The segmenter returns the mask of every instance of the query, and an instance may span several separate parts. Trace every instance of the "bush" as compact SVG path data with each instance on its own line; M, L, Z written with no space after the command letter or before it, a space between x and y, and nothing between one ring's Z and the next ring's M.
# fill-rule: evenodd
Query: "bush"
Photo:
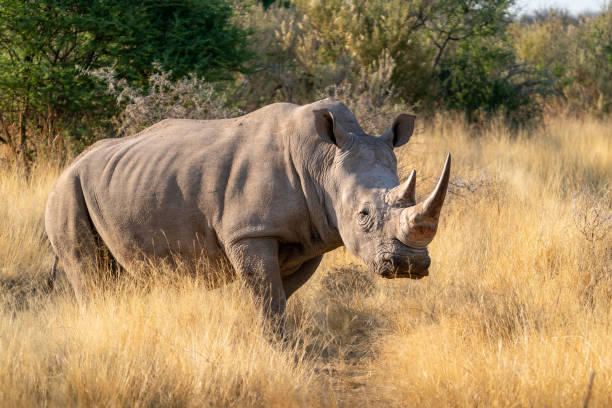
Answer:
M145 89L131 85L124 79L118 79L113 69L102 69L89 73L108 84L107 93L115 99L118 107L124 108L113 120L117 133L117 138L133 134L164 119L171 118L200 119L217 119L240 115L239 109L228 107L227 95L218 89L219 85L208 82L194 74L182 79L172 81L173 72L164 71L159 64L154 64L155 71L149 76Z
M612 112L612 85L610 81L612 70L612 5L596 16L584 16L578 19L569 18L562 13L552 10L533 21L529 20L515 24L511 29L515 52L520 60L533 65L555 79L555 91L561 97L563 102L571 111L588 113L605 114Z
M444 61L438 73L440 84L441 95L448 108L464 111L469 122L478 121L481 117L501 112L505 114L506 118L515 124L527 121L537 115L539 111L538 107L532 96L536 94L546 94L551 81L528 66L518 64L512 51L497 44L483 43L463 42L453 54Z

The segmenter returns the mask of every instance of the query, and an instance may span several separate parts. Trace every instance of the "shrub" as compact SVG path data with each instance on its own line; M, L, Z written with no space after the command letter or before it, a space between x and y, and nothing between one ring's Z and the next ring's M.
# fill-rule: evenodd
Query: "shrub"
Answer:
M531 67L517 63L511 50L497 44L485 43L463 42L453 54L444 61L438 73L442 98L448 108L464 111L470 122L476 121L482 116L503 112L510 121L516 124L527 121L537 115L539 109L533 98L534 94L546 94L550 85L550 80Z
M175 81L171 80L172 76L172 71L164 71L159 64L155 64L154 71L149 77L145 88L133 86L124 79L118 79L114 70L109 68L97 70L90 73L94 77L100 79L108 85L107 93L115 98L117 106L124 108L113 120L118 137L133 134L166 118L207 119L214 119L225 118L238 115L240 111L235 108L229 108L226 94L218 90L219 85L208 82L194 74Z
M555 79L555 91L571 111L604 114L612 112L612 86L609 79L612 71L612 7L609 6L596 16L584 16L578 19L572 19L554 9L532 21L528 20L514 25L511 29L515 51L520 61L532 64Z

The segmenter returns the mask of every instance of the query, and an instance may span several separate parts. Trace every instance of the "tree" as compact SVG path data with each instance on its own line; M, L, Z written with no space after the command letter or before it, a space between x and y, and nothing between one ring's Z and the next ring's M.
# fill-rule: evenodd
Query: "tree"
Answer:
M229 79L232 73L245 70L244 63L252 56L247 47L248 32L233 23L233 10L229 0L141 0L136 2L128 0L113 0L119 4L123 14L118 20L126 26L120 36L113 39L119 47L116 53L118 58L115 68L119 75L124 75L145 82L153 71L152 62L157 60L165 71L172 71L175 79L184 77L191 73L203 76L211 81ZM111 20L110 16L102 16Z
M0 143L6 143L13 155L30 160L35 150L27 138L32 138L49 143L54 140L61 142L66 138L79 141L108 126L108 119L117 109L109 96L105 94L103 85L84 71L112 65L120 76L136 84L145 82L151 72L154 60L160 62L163 68L173 71L176 79L192 72L212 80L227 78L235 71L240 71L250 54L246 50L248 32L232 24L232 7L228 1L212 0L133 1L129 0L0 0Z
M437 49L433 64L434 70L439 65L449 44L453 42L466 41L496 35L504 31L509 19L509 8L515 2L511 0L437 0L432 7L432 13L426 24L428 35Z

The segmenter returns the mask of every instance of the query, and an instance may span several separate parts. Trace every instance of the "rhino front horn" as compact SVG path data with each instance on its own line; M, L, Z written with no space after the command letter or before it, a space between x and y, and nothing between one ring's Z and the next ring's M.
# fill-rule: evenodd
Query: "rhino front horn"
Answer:
M426 214L427 217L438 218L446 196L450 175L451 154L447 154L445 165L441 176L432 194L427 198L423 204L423 210Z
M428 245L434 237L437 230L439 216L444 202L449 182L450 175L451 155L447 154L445 165L439 180L434 190L426 200L414 206L406 208L401 213L398 237L401 242L408 246L415 247L424 247Z

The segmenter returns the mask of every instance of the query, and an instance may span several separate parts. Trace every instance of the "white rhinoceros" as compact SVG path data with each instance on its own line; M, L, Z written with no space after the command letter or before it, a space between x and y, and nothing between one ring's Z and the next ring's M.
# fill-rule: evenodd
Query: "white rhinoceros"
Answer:
M164 120L131 137L101 140L80 155L62 174L51 191L46 208L46 230L54 250L77 297L82 300L85 293L83 272L96 264L96 254L100 245L105 245L116 261L126 269L135 258L194 260L204 256L213 261L227 261L267 305L266 313L282 313L287 298L313 274L325 253L343 245L360 258L374 273L386 278L401 277L420 278L427 275L430 260L426 246L434 238L449 179L450 155L435 190L424 202L415 203L415 172L400 186L393 148L406 144L414 130L414 115L401 114L381 137L366 135L348 108L331 98L304 106L285 103L274 104L237 118L221 120Z

